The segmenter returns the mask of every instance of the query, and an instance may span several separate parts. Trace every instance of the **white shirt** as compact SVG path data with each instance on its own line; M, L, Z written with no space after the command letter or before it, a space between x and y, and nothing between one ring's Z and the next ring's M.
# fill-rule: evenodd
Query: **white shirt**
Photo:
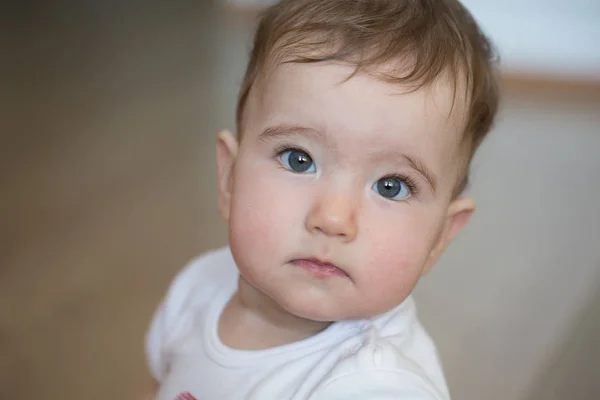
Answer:
M430 338L416 318L414 302L410 297L392 311L369 319L336 322L317 335L301 341L260 351L235 350L224 345L218 337L218 323L222 311L237 288L238 271L228 247L205 254L188 264L174 280L164 300L156 312L147 336L146 350L150 371L160 384L157 400L195 399L200 400L236 400L241 399L264 400L355 400L446 400L450 398L435 347Z

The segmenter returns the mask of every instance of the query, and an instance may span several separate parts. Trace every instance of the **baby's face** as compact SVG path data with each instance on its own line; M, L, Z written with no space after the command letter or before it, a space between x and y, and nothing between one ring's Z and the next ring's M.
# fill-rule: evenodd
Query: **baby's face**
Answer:
M229 223L231 250L244 279L289 312L303 318L325 321L372 316L386 311L401 303L412 291L419 277L435 263L449 241L464 225L473 209L471 200L451 198L459 174L456 161L461 128L460 104L450 113L453 95L451 84L441 84L404 95L397 86L362 73L343 83L352 71L350 67L331 64L290 64L279 67L252 94L246 107L243 138L239 146L230 138L219 142L219 163L222 213Z

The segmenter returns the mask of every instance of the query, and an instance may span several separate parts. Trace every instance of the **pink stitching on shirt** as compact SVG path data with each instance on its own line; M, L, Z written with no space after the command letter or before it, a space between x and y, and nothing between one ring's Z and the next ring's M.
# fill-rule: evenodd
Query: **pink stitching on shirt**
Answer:
M174 400L197 400L191 393L187 392L182 392L184 393L180 393Z

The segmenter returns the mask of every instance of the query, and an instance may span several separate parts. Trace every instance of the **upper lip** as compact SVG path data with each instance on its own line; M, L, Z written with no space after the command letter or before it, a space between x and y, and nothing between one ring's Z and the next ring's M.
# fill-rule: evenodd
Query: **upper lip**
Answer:
M332 266L342 271L347 274L347 273L344 268L342 268L339 266L327 260L320 259L316 257L301 257L293 260L293 261L304 260L309 261L316 264L320 266Z
M315 257L310 257L312 258L307 258L304 260L310 261L318 265L325 266L335 266L333 267L340 268L331 262L322 260L321 260Z

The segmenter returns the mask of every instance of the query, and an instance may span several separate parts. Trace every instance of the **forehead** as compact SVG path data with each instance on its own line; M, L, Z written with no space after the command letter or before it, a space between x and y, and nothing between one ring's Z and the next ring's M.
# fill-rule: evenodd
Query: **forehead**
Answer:
M243 135L258 135L262 129L279 124L302 125L325 133L350 151L352 146L365 150L385 146L417 153L426 162L437 165L439 169L446 168L457 151L463 125L464 103L455 98L454 86L450 80L440 79L432 84L411 92L398 85L387 82L365 73L357 74L348 79L354 71L353 67L333 63L313 64L297 64L291 63L278 66L260 80L251 94L247 105L246 124L248 132Z

